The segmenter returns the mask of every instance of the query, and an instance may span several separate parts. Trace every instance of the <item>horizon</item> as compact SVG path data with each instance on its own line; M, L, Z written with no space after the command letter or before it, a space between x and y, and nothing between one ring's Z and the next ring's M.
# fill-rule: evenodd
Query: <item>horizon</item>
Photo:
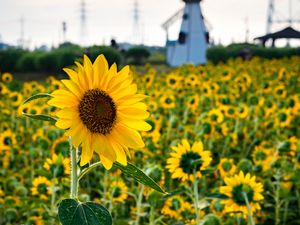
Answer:
M143 44L147 46L157 46L164 47L167 36L161 26L167 19L184 6L183 1L177 0L166 0L162 2L158 0L154 0L150 2L139 1L139 27L134 29L133 12L134 5L132 0L125 0L121 1L113 0L109 2L104 1L86 0L86 17L85 36L80 34L80 0L76 1L67 0L60 2L57 0L38 2L34 0L29 0L25 2L21 2L16 0L7 1L1 0L3 6L0 10L2 17L0 20L0 30L1 40L5 43L12 45L17 45L19 40L22 35L21 24L21 18L23 17L23 38L25 42L25 46L31 49L44 45L49 47L53 46L57 46L64 41L62 27L63 20L66 22L66 41L84 46L109 44L112 37L119 43L128 43ZM253 43L253 38L264 35L266 31L267 11L268 1L255 0L249 1L227 0L226 3L215 0L206 0L201 3L202 12L210 27L210 35L213 39L215 44L220 44L227 45L231 43L243 43L248 39L248 43ZM170 30L170 35L171 39L176 39L180 26L180 20L174 23ZM292 15L296 20L300 12L300 4L294 2ZM287 2L277 2L281 15L288 11ZM287 23L282 25L276 25L272 31L276 31L286 27ZM298 40L291 40L291 45L300 46ZM283 47L287 42L281 39L278 44ZM295 23L293 27L299 30L299 23ZM135 30L140 35L133 35ZM56 7L58 3L61 7Z

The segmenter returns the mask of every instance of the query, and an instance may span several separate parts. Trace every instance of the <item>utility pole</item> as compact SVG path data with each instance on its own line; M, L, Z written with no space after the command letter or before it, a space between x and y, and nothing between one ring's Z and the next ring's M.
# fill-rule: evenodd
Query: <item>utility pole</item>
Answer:
M80 41L82 46L86 45L87 36L86 21L87 18L86 13L86 4L85 0L81 0L80 9Z
M20 48L23 48L25 43L24 37L25 35L24 24L25 26L25 20L24 16L21 16L19 20L20 24L20 37L18 41L18 44Z
M133 15L133 40L134 44L140 44L141 42L141 35L140 18L140 13L138 0L134 0Z
M276 0L269 0L268 8L267 21L266 32L267 34L271 33L274 24L286 24L291 27L292 25L297 23L300 24L300 19L298 18L293 18L293 9L295 10L300 5L294 6L294 4L292 4L297 2L295 0L294 2L291 0L285 0L285 1L288 5L287 4L288 7L287 12L283 13L282 12L278 13L277 10L276 4ZM279 15L284 15L284 17L283 18ZM299 5L299 0L298 3Z
M63 43L67 42L66 41L66 37L67 25L65 21L63 21L62 24L63 40Z
M268 12L267 19L267 23L266 32L268 35L271 31L271 29L273 22L274 6L274 0L269 0Z
M246 17L245 20L245 29L246 27L245 32L245 43L248 43L249 41L249 28L248 17Z

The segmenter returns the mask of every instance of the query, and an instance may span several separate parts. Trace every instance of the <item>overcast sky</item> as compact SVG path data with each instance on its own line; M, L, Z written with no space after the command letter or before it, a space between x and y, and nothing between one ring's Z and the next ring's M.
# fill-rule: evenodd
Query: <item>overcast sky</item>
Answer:
M24 16L24 37L30 47L38 46L42 44L50 45L56 45L63 40L62 29L62 21L66 21L67 27L66 38L70 41L77 43L84 40L86 44L98 44L109 43L110 39L114 38L119 42L129 42L134 40L133 17L134 0L85 0L86 4L86 34L83 40L80 37L80 4L81 0L0 0L0 33L2 41L12 44L16 44L21 35L21 25L20 18ZM268 0L203 0L201 4L203 14L210 25L210 36L218 43L228 44L233 41L240 42L245 40L246 28L246 21L248 21L249 33L249 39L265 34L266 30L266 24ZM145 44L152 45L165 45L165 33L161 26L162 23L185 5L182 0L139 0L139 12L140 33ZM288 18L288 0L277 0L276 10L280 19ZM300 19L300 0L292 0L293 4L292 11L293 17ZM172 26L171 33L171 37L176 38L179 29L180 23L179 21ZM299 26L294 26L299 29Z

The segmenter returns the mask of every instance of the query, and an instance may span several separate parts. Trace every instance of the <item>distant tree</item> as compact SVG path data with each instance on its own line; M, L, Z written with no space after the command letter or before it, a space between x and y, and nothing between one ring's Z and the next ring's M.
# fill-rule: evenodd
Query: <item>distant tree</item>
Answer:
M143 47L132 47L134 48L130 48L125 54L129 63L137 65L141 65L144 64L146 59L149 58L150 54L150 51L147 49Z

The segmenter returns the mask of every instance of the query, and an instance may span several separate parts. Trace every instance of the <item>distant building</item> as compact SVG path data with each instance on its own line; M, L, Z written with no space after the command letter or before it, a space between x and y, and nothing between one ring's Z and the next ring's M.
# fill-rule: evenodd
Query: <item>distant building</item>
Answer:
M5 43L1 42L0 43L0 50L4 50L10 48L11 46Z
M208 33L204 23L204 19L202 15L200 4L200 0L182 0L186 3L183 12L181 26L177 41L172 41L167 38L166 46L167 54L167 61L170 66L178 66L189 63L196 65L201 64L206 64L207 62L206 53L208 41ZM172 22L172 18L168 19ZM178 13L174 15L175 17ZM166 28L166 29L168 25L167 23Z

